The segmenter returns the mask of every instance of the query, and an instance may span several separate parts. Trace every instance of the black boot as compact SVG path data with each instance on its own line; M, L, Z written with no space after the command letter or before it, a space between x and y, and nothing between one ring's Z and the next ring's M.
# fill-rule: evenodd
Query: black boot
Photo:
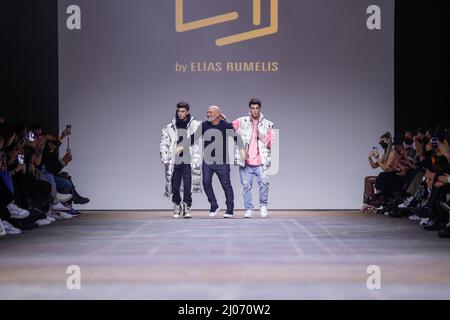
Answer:
M447 227L440 229L440 230L438 234L439 237L444 238L450 238L450 228L448 227Z
M89 198L83 197L80 195L78 193L75 188L74 186L73 189L73 193L72 191L73 196L72 201L73 199L73 203L78 204L85 204L89 202L90 200Z

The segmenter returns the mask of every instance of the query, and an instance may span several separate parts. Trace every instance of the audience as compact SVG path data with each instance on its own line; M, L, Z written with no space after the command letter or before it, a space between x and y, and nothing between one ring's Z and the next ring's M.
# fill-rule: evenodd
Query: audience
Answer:
M24 230L31 230L43 225L47 225L57 220L69 219L81 214L73 208L72 204L84 204L90 201L87 198L80 196L76 190L71 176L62 170L72 159L71 151L67 150L63 158L59 160L59 149L64 139L71 135L71 129L68 125L59 138L43 132L43 128L38 124L32 124L28 126L22 123L9 123L0 115L0 236L20 234Z
M449 221L450 209L450 183L449 179L450 167L450 128L448 123L441 123L435 129L420 128L415 132L407 129L403 135L398 135L391 141L391 135L387 133L380 137L380 145L384 150L382 157L375 146L369 156L369 163L373 169L379 168L383 171L376 176L366 177L364 181L364 204L361 211L374 212L395 218L406 216L413 221L418 221L425 230L438 231L438 235L443 238L450 238L450 225Z

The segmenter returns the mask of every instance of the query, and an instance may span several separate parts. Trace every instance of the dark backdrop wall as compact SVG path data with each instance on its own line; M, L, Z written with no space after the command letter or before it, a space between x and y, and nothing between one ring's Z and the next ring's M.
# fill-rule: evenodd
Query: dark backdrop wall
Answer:
M2 81L3 85L0 91L1 106L0 113L10 121L36 122L41 123L45 129L52 133L57 133L58 125L58 51L57 0L7 0L1 2L0 16L1 26L1 44L0 57Z
M440 119L450 121L450 91L448 87L450 76L449 68L450 52L449 48L450 28L448 21L448 1L418 1L396 0L396 7L396 96L395 100L396 114L395 124L397 132L408 128L414 129L419 126L434 127Z
M1 2L0 19L2 26L0 30L2 47L0 51L1 71L3 87L0 91L1 107L0 114L5 115L8 119L28 122L36 120L40 122L51 132L56 131L58 126L58 31L57 0L7 0ZM445 0L412 2L405 0L396 0L396 130L422 125L431 127L439 120L436 116L441 113L443 119L449 119L450 93L447 86L450 76L449 60L450 54L449 45L450 33Z

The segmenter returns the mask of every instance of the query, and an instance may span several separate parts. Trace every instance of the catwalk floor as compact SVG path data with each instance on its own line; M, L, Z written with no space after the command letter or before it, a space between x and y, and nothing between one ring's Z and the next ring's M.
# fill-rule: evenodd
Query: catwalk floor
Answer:
M407 220L354 212L328 212L272 211L269 219L240 219L242 212L237 212L238 219L229 220L205 218L206 212L194 212L193 220L175 220L168 217L168 212L86 212L79 218L55 223L17 236L11 236L0 240L0 299L9 299L401 299L405 298L420 299L450 298L450 241L438 238L436 232L424 231L416 224ZM66 286L68 265L78 265L81 269L81 290L69 290ZM368 290L366 283L368 278L367 269L369 265L379 265L381 273L381 290Z

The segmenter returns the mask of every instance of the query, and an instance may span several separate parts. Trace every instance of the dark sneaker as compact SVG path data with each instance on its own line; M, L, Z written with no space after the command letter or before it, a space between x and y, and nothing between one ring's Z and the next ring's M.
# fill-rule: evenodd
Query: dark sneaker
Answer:
M192 218L191 211L191 207L190 207L185 203L183 203L183 216L185 219L189 219Z
M31 230L35 229L39 227L35 222L35 220L30 218L26 218L28 219L10 219L9 222L15 227L22 230Z
M448 225L447 227L440 229L439 233L438 234L439 237L444 238L450 238L450 229Z
M431 208L424 206L426 207L418 208L414 208L411 210L411 214L419 216L421 218L428 218L433 215L433 212Z
M394 218L402 218L402 214L398 212L392 211L394 212L390 212L389 215L388 213L389 217Z
M432 221L430 222L426 225L424 227L425 230L432 231L436 231L441 229L441 226L437 223Z
M77 196L73 198L73 203L82 205L84 204L88 204L86 203L90 202L90 199L85 197L79 196Z

